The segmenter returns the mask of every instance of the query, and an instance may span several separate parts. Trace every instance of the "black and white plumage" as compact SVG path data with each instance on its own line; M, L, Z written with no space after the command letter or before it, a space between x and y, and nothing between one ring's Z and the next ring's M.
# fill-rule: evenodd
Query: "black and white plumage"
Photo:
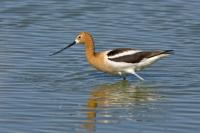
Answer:
M50 55L55 55L74 45L79 44L84 44L85 46L86 59L87 58L89 64L95 68L100 71L107 72L105 73L120 75L125 79L126 75L129 74L133 74L139 78L139 79L143 80L143 78L139 76L136 72L141 70L156 62L156 61L173 53L173 51L172 50L168 50L162 51L161 50L157 51L143 51L135 49L127 48L120 48L112 50L97 52L95 50L94 40L92 36L89 32L81 32L75 39L75 41L67 46L58 51Z
M156 51L143 51L135 49L125 48L118 48L120 49L116 49L109 51L107 51L106 54L107 58L106 59L106 64L108 64L112 69L116 71L112 72L120 75L125 77L123 78L125 79L126 74L133 74L139 78L141 80L145 80L137 74L136 75L136 71L139 71L145 68L154 63L161 58L165 57L173 53L173 50L168 50L160 51L162 50Z

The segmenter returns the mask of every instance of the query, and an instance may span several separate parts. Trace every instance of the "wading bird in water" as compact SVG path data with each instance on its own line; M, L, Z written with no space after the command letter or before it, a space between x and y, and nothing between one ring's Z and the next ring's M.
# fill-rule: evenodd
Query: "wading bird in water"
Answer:
M132 74L139 78L141 80L145 80L135 72L142 70L147 67L154 63L158 60L169 55L173 53L173 50L164 50L148 51L144 51L136 49L128 48L120 48L112 50L97 52L95 50L94 40L92 36L89 32L82 32L76 37L75 41L62 49L50 55L55 55L72 46L76 44L84 44L85 46L85 51L86 57L89 63L90 64L95 68L100 71L115 75L120 75L125 81L127 74Z

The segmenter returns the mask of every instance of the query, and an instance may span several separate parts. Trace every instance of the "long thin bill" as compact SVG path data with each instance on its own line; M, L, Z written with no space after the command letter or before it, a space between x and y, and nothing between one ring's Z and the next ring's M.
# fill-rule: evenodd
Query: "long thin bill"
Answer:
M65 47L58 51L53 53L54 54L49 55L51 56L55 55L59 53L72 46L76 44L75 40L74 42Z

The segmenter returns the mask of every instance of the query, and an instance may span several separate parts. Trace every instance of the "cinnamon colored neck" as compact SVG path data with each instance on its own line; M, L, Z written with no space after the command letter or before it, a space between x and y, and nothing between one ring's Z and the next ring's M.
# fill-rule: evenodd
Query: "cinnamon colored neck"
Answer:
M91 37L88 37L85 42L85 44L86 50L85 48L86 52L86 56L89 62L91 62L89 61L95 57L95 48L93 40Z
M87 37L87 38L85 42L86 51L86 55L90 56L90 57L95 55L95 48L93 39L91 37Z

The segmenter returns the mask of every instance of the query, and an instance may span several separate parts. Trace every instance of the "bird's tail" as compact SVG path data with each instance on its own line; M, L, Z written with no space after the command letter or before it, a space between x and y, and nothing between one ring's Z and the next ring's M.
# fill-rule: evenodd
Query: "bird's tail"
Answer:
M174 50L166 50L161 53L163 54L174 54Z

